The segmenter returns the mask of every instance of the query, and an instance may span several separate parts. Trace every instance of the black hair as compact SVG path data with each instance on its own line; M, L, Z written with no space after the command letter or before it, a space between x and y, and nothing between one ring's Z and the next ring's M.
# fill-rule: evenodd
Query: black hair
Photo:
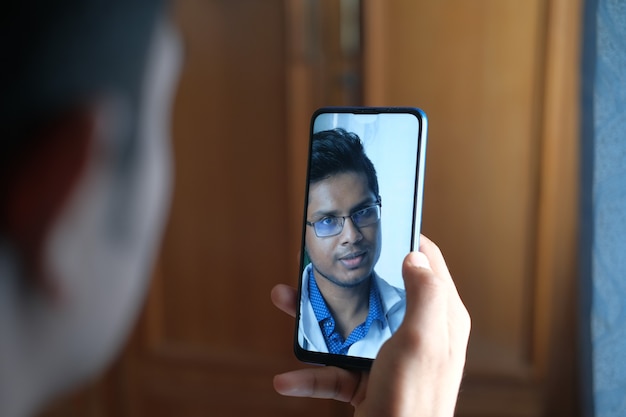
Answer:
M336 129L321 131L314 134L312 140L309 179L310 184L323 180L335 174L350 172L362 173L366 176L369 188L378 199L379 195L379 188L376 171L372 162L365 153L362 142L358 135L341 128Z
M145 67L149 44L157 19L165 7L165 0L31 0L25 1L9 2L0 19L0 48L2 52L3 64L0 69L0 81L3 93L0 102L0 147L4 154L13 141L21 141L36 124L43 123L57 112L90 99L104 91L115 91L133 98L138 96Z

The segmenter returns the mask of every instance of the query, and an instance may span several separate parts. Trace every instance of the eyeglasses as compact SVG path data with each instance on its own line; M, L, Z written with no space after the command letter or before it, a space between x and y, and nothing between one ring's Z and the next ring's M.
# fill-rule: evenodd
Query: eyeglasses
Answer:
M342 232L345 221L345 219L350 217L355 227L360 228L368 226L378 222L381 216L381 202L377 201L375 204L358 210L347 216L327 216L317 221L313 222L306 221L306 225L313 226L315 233L317 237L329 237L337 235Z

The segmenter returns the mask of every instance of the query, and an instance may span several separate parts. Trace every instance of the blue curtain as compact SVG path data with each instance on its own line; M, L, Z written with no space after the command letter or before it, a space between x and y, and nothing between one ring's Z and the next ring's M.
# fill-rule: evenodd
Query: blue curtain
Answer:
M580 254L581 280L581 350L584 415L600 417L626 417L626 0L587 0L585 4L582 73L581 222L581 250Z

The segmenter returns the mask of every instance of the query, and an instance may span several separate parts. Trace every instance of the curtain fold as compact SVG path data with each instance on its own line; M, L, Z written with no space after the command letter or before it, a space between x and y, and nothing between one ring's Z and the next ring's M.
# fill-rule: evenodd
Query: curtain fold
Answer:
M582 72L581 205L581 249L580 264L581 290L580 327L584 415L601 417L626 416L626 3L622 0L587 0L585 6Z

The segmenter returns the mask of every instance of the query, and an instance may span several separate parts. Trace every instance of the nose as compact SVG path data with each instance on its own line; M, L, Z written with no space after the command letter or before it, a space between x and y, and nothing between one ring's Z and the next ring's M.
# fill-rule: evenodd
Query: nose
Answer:
M341 233L342 243L347 244L351 244L355 243L359 241L363 238L359 228L355 225L351 217L347 217L344 221L343 229Z

